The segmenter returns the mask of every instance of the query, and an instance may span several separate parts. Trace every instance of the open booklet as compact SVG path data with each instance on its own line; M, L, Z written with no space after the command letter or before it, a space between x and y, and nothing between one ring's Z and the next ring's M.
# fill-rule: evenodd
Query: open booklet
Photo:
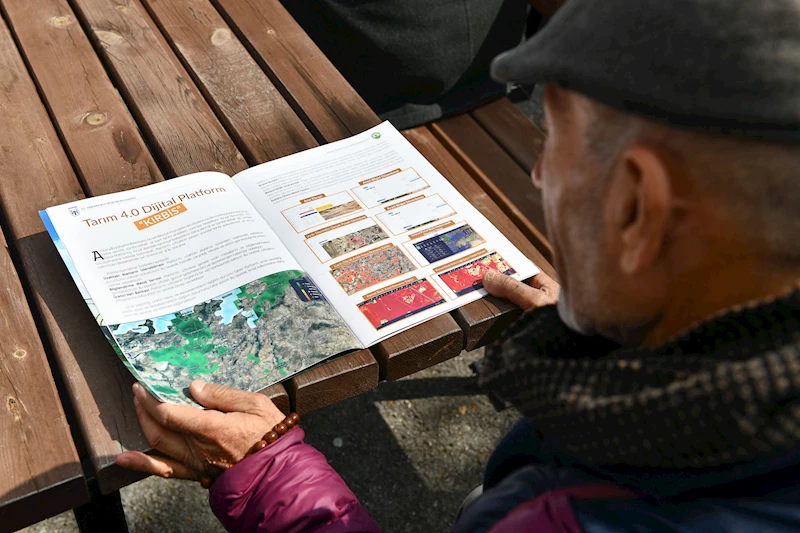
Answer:
M488 269L525 279L539 271L482 215L388 122L361 134L245 170L232 178L220 173L203 172L132 190L73 202L39 212L80 291L114 349L138 381L162 401L191 404L187 386L195 378L248 390L261 390L333 355L374 345L380 340L484 296L480 279Z

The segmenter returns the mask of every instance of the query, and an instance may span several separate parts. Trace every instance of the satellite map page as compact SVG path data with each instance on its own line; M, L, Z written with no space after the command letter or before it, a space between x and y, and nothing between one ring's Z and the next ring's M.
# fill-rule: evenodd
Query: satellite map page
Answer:
M339 315L302 271L290 270L263 277L210 300L165 316L112 326L109 329L127 366L161 400L173 403L195 404L187 395L189 383L195 379L253 391L261 390L329 357L361 346Z

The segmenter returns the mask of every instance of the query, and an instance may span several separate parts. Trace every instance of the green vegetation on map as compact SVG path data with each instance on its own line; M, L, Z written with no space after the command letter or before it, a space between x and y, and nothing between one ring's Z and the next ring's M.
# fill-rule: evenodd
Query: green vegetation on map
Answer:
M153 390L161 394L166 394L175 395L180 393L173 388L164 385L152 384L151 386Z
M165 400L180 403L192 403L184 392L193 379L200 378L208 382L248 390L260 390L328 357L360 346L341 318L324 298L312 299L300 297L290 281L300 278L302 284L310 283L302 271L289 270L262 277L220 296L166 316L109 327L132 373L152 391Z

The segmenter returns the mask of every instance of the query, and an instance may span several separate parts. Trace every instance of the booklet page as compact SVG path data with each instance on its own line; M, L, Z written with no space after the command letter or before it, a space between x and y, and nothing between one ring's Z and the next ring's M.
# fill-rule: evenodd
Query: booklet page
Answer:
M484 273L490 269L525 280L539 271L424 158L390 123L386 122L359 135L254 167L235 175L234 180L333 304L365 346L486 295L480 283Z
M362 347L346 324L228 175L208 172L196 174L121 193L92 198L48 209L42 218L89 305L110 341L134 375L162 400L188 404L185 390L194 378L249 390L259 390L337 353Z

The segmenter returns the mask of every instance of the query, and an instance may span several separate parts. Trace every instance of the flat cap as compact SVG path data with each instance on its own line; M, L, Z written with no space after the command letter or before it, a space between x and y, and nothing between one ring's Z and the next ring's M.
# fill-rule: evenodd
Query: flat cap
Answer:
M616 108L674 124L727 135L735 135L780 142L800 142L800 0L568 0L545 27L522 45L497 57L492 64L492 75L497 81L521 83L554 83Z

